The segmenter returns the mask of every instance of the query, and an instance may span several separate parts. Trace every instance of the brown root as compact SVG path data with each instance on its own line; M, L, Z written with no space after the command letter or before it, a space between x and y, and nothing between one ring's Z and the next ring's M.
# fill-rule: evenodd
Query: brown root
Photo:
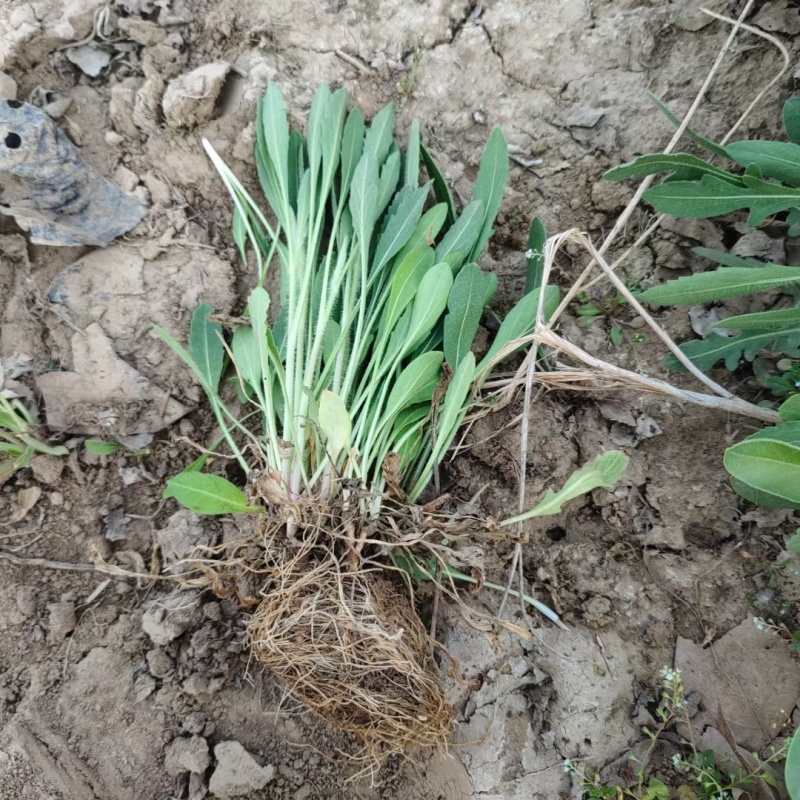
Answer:
M382 568L388 560L379 542L389 547L420 537L419 529L387 542L386 530L397 530L397 523L387 524L385 515L366 523L360 513L348 511L340 502L324 504L318 500L293 503L290 509L275 508L253 519L253 537L227 544L217 558L193 563L205 573L208 586L222 594L236 594L244 606L259 601L247 626L246 640L256 660L280 678L303 704L339 730L355 737L363 747L363 761L372 772L390 755L430 747L445 747L454 721L432 653L432 641L416 610L410 583L398 572Z

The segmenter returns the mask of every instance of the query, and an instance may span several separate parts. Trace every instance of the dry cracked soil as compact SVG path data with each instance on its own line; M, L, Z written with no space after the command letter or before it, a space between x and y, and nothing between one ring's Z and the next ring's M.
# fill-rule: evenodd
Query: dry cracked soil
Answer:
M762 751L791 729L800 688L796 659L779 636L754 629L754 614L798 629L800 578L784 543L798 524L791 512L757 509L734 496L722 467L721 450L755 428L749 420L636 394L553 393L538 395L528 445L527 497L537 497L598 452L619 445L632 457L621 483L570 504L559 517L527 523L522 541L523 571L528 588L560 611L568 632L507 603L506 619L533 628L529 641L451 605L442 607L436 630L454 661L441 665L458 721L449 753L417 753L410 762L391 760L372 781L353 777L352 746L293 702L271 676L253 666L241 645L244 617L230 601L163 582L55 567L87 563L94 552L126 570L154 573L203 544L217 543L232 522L203 519L160 498L166 480L196 456L191 442L207 442L213 427L193 379L151 332L155 324L185 338L191 313L201 301L235 315L251 282L232 245L230 202L199 142L205 136L248 186L256 186L252 153L254 105L270 80L280 83L294 122L301 125L320 82L344 87L367 116L393 100L401 138L416 117L460 204L469 195L491 126L502 126L514 160L496 233L482 262L500 278L496 307L506 310L523 289L529 218L538 213L550 232L579 227L600 242L634 190L601 179L607 168L664 146L673 131L644 95L648 89L685 113L729 32L688 0L236 0L0 0L0 97L44 107L90 164L148 209L144 221L106 248L33 244L11 216L0 216L0 365L69 456L41 456L0 486L0 799L14 800L197 800L201 798L523 800L581 797L561 763L569 757L624 783L626 756L645 737L663 664L681 667L693 704L696 736L720 750L719 706L741 747ZM520 400L470 430L467 449L442 469L446 490L464 502L482 488L480 512L497 518L516 505ZM768 229L755 244L734 218L726 223L668 221L626 265L626 281L658 280L699 267L691 247L756 246L781 263L797 263L798 243ZM780 52L758 36L742 33L702 102L695 123L710 138L720 138L781 65ZM785 42L792 67L749 116L739 134L744 138L778 133L781 103L794 92L800 13L793 3L756 2L751 22ZM606 360L664 377L663 350L627 327L623 346L611 344L607 319L581 329L572 310L562 324L565 335ZM129 438L132 449L102 456L85 452L82 439L110 431ZM503 584L515 546L511 540L486 552L486 573ZM653 757L654 774L672 787L682 782L669 763L676 744L665 741ZM659 318L676 339L694 335L686 310L662 312ZM564 287L582 268L581 254L569 251L559 259L555 279ZM749 399L758 395L750 373L714 374ZM646 227L648 214L640 209L612 251L613 258ZM500 597L483 591L466 598L473 609L497 614ZM719 0L714 9L735 15L743 4ZM0 176L0 195L15 188Z

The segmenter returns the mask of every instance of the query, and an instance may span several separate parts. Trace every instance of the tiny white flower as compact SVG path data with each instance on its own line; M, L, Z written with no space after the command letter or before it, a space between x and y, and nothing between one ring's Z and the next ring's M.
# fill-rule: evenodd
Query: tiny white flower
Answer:
M535 254L533 250L534 249L528 249L525 254L527 259L529 259L533 258Z
M569 758L565 758L567 759L564 759L563 766L564 772L569 773L572 771L573 767L571 760Z
M766 626L765 622L762 618L758 617L753 617L753 623L756 630L760 631L764 631Z
M676 753L672 757L672 762L675 767L678 767L681 761L681 759L680 755Z

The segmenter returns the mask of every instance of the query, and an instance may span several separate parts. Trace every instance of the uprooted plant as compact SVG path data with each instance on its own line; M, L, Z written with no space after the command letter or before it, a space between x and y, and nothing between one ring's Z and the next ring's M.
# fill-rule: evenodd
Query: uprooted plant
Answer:
M191 367L206 392L229 453L248 480L244 491L219 475L202 472L207 454L169 482L166 494L199 513L246 513L242 537L195 563L214 590L255 608L247 629L255 657L282 678L306 705L363 742L369 764L412 746L444 743L453 722L432 657L433 641L416 614L413 582L431 582L459 603L458 585L500 586L483 582L480 539L498 537L524 519L555 513L571 498L617 481L628 458L609 451L575 473L558 493L551 490L535 508L500 522L445 512L442 497L417 505L466 416L479 407L478 393L494 366L520 348L519 338L531 333L537 314L550 313L559 300L557 288L532 286L506 316L485 356L478 362L471 349L483 311L494 295L497 279L475 263L491 235L507 179L508 161L504 135L496 128L488 140L471 200L457 217L449 190L413 123L404 155L393 138L394 110L388 105L367 125L357 108L347 112L345 92L321 87L312 104L304 135L290 130L282 95L272 84L258 108L255 153L259 179L275 221L268 219L207 141L204 145L234 201L233 235L243 261L254 260L258 280L228 342L207 305L194 313L187 350L161 330L161 335ZM278 310L273 316L265 279L274 259L280 262ZM561 624L555 613L521 589L506 590ZM221 381L228 363L232 366L234 388ZM422 163L431 182L419 183Z

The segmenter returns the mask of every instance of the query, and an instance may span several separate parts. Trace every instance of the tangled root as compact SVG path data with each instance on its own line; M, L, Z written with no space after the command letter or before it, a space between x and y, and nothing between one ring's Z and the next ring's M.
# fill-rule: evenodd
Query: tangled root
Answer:
M362 556L366 535L356 544L360 518L331 507L323 510L309 502L280 515L274 510L253 522L258 533L251 539L230 546L211 584L220 594L236 592L243 603L260 599L247 626L247 641L255 658L286 683L296 697L327 722L360 741L369 770L376 768L387 756L429 746L446 746L454 721L432 653L432 642L415 609L411 589L402 579ZM365 550L376 550L374 538Z

